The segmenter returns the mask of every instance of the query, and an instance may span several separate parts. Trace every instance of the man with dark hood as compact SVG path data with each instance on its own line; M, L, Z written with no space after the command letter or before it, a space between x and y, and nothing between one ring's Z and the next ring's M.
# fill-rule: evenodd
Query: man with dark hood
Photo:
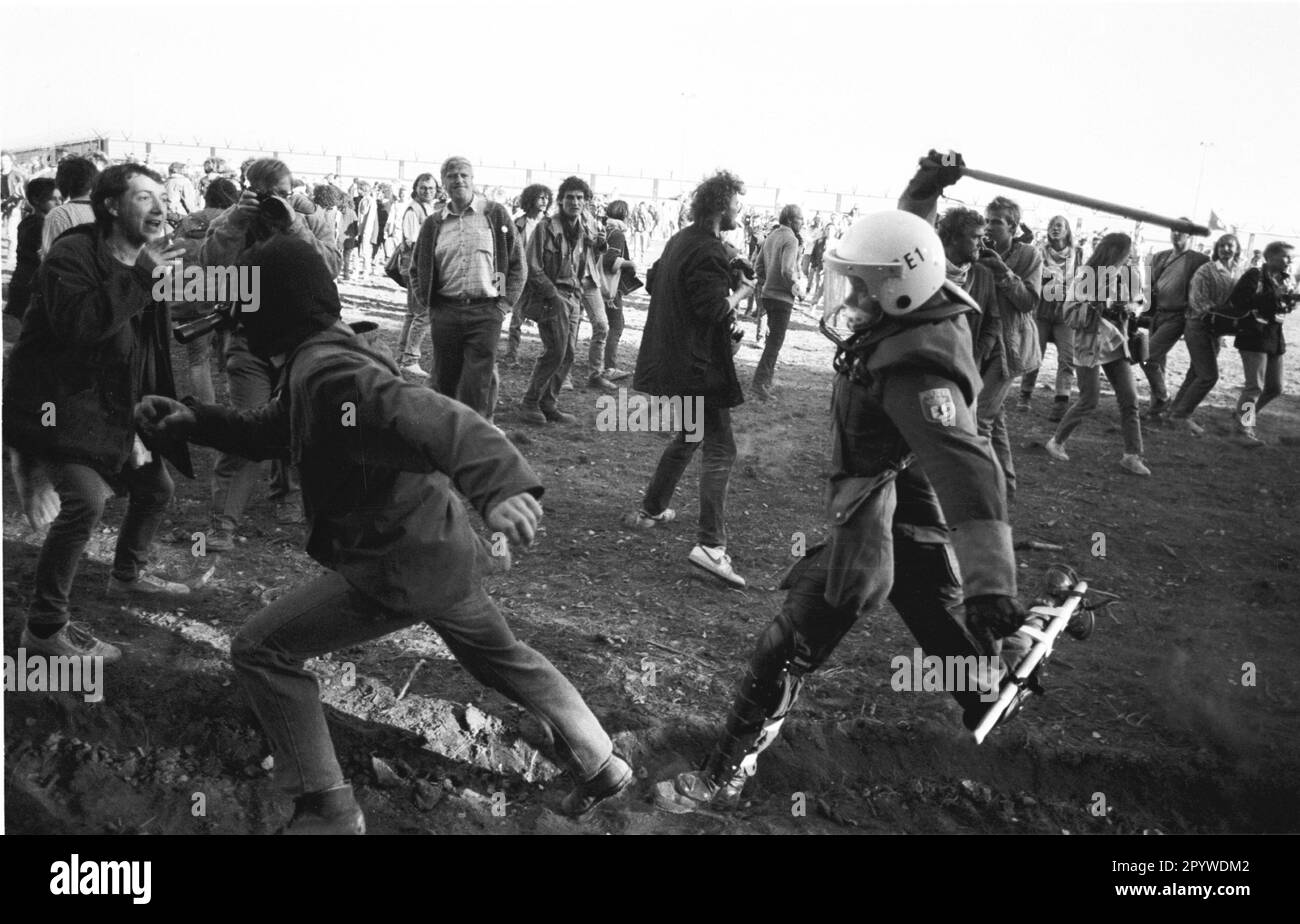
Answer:
M340 302L330 274L308 243L279 236L255 246L244 259L259 270L263 294L259 311L237 317L251 351L283 360L280 384L268 405L243 411L149 395L137 407L137 419L147 433L160 432L260 459L287 455L299 469L308 524L307 552L330 571L290 592L250 619L231 643L238 678L272 743L277 781L296 798L296 811L286 833L364 833L364 817L334 755L314 676L303 667L305 659L390 634L422 620L439 633L470 674L530 710L551 731L558 757L579 782L560 807L578 818L631 783L632 772L571 683L544 657L517 639L480 583L485 566L459 492L510 542L530 544L542 513L540 480L510 442L478 413L450 398L404 380L391 356L374 350L338 320Z

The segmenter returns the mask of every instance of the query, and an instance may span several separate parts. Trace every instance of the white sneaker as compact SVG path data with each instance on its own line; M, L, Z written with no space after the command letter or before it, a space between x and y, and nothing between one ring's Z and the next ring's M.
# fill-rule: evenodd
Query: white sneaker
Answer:
M1190 418L1176 418L1170 417L1170 424L1177 430L1181 430L1197 437L1204 435L1204 428Z
M20 646L30 652L36 652L47 655L65 657L102 657L104 663L110 663L120 660L122 653L120 648L95 637L82 625L70 622L66 624L57 632L47 638L42 639L31 633L30 629L25 628L20 638Z
M1133 474L1141 476L1150 476L1151 472L1148 467L1144 464L1140 456L1136 454L1124 454L1120 461L1120 467Z
M135 594L152 595L185 595L191 592L190 587L185 584L167 581L148 573L142 572L133 581L123 581L110 574L106 592L110 596L119 596Z
M1050 457L1058 461L1065 462L1069 462L1069 457L1064 450L1063 446L1055 441L1054 437L1048 439L1045 445L1045 450Z
M659 514L652 516L641 510L632 511L623 518L623 525L628 526L648 529L660 525L675 521L675 509L667 508Z
M415 376L426 376L428 375L417 360L401 367L401 371L404 373Z
M698 544L689 553L689 561L693 564L705 571L736 587L743 587L747 586L745 579L736 573L731 566L731 560L723 547L708 547Z

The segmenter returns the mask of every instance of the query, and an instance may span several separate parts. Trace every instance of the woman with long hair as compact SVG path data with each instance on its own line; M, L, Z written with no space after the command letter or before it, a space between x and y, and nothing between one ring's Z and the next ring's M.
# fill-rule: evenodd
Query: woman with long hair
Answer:
M1064 308L1073 283L1077 262L1072 232L1065 216L1055 215L1049 222L1046 238L1038 247L1043 263L1043 287L1035 313L1041 358L1050 342L1056 344L1057 364L1054 405L1048 417L1053 421L1061 421L1066 410L1074 381L1074 331L1064 322ZM1039 370L1035 368L1023 375L1018 410L1029 410Z
M1133 314L1132 303L1141 290L1131 284L1128 263L1133 243L1127 234L1111 233L1101 239L1087 263L1077 272L1072 299L1065 305L1064 318L1074 332L1075 364L1078 377L1079 397L1067 410L1045 448L1052 458L1062 462L1069 460L1063 446L1079 424L1097 408L1100 392L1100 375L1104 371L1113 388L1120 410L1125 450L1119 465L1126 471L1143 477L1152 474L1142 460L1143 446L1135 381L1132 371L1127 332L1129 318Z

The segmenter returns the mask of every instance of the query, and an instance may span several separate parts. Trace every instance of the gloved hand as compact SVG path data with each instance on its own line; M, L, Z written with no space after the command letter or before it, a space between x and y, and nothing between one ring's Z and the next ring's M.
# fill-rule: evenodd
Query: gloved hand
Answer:
M949 151L946 155L932 149L921 161L917 172L909 183L903 197L918 200L934 198L942 194L943 190L959 180L964 173L965 164L961 154Z
M1002 638L1012 635L1023 625L1029 613L1017 598L1001 595L983 595L966 599L965 604L967 625L971 632L979 636Z

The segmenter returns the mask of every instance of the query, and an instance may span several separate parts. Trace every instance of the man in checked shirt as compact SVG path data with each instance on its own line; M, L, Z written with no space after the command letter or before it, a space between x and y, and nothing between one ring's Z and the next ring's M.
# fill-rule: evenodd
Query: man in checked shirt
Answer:
M453 155L442 164L441 179L450 200L436 208L421 228L411 265L410 290L429 311L434 355L434 372L430 382L440 393L460 401L491 421L496 400L496 352L503 322L522 292L526 276L523 245L507 208L475 192L472 166L466 158Z

